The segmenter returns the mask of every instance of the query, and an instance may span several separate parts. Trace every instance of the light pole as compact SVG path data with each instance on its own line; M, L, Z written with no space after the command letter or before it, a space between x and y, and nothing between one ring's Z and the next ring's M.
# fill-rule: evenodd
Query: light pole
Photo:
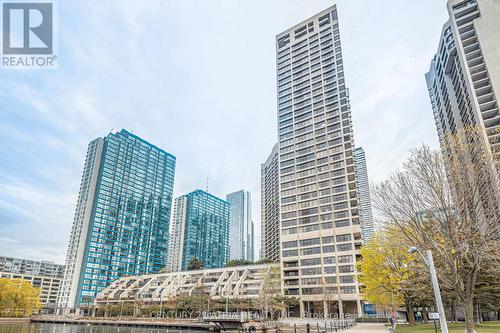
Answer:
M436 272L433 259L432 252L429 250L426 251L427 258L425 258L421 252L415 247L410 247L408 251L411 254L417 252L421 257L428 268L430 273L432 285L434 293L435 300L439 316L440 325L442 333L448 333L448 328L445 315L444 307L442 302L440 290L439 286Z

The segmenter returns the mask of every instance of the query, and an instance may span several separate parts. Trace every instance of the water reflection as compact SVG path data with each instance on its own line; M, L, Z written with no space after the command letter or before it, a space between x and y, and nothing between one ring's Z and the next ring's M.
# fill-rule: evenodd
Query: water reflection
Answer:
M0 333L161 333L185 333L189 332L194 333L206 333L206 331L185 330L175 329L157 329L147 328L125 327L101 326L75 325L40 323L0 323Z

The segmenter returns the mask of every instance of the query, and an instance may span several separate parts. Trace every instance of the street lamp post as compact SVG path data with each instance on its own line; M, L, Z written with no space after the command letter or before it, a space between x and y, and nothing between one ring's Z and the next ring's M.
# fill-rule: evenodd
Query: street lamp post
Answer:
M163 299L160 293L160 317L163 318L164 318L163 313Z
M434 263L432 253L429 249L426 252L427 258L425 258L423 254L415 247L411 247L408 251L409 253L413 253L417 252L421 257L428 268L430 273L433 290L436 304L439 315L439 318L441 330L442 333L448 333L448 328L443 304L442 302L440 290Z

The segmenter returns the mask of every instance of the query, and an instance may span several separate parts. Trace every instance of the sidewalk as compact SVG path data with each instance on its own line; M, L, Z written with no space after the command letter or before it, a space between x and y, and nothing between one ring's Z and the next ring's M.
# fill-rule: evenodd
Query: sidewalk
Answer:
M384 323L357 323L355 326L345 331L345 333L386 333L387 331Z

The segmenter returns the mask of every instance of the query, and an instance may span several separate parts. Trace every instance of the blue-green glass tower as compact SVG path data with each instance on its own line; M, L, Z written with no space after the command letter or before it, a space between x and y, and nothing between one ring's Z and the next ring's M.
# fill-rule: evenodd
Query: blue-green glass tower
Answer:
M66 260L65 273L58 302L59 307L63 309L77 308L80 304L89 302L104 288L119 277L126 275L138 275L157 272L166 264L175 167L175 157L152 144L125 130L96 139L89 143Z
M172 270L187 270L189 262L195 258L202 261L205 268L216 268L223 267L229 259L229 220L230 206L228 202L204 191L200 190L196 190L183 196L176 198L173 226L171 254L172 259L170 263Z

